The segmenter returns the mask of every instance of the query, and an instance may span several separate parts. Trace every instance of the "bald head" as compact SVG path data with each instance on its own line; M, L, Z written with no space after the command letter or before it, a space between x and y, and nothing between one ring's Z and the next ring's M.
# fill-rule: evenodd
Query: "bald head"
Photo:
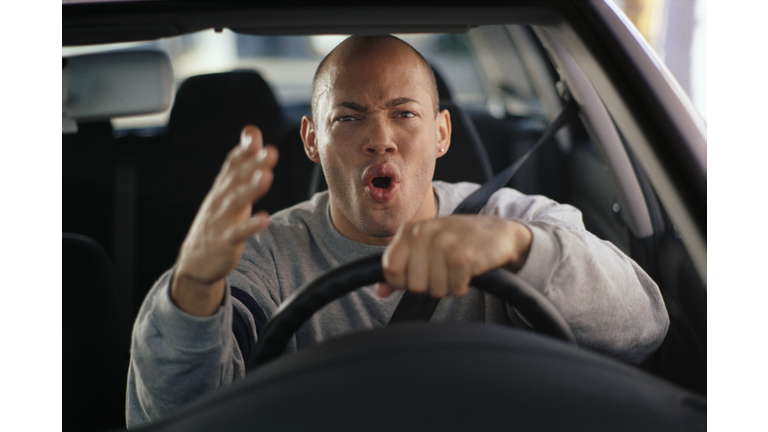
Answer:
M315 73L313 80L311 106L313 118L318 118L318 106L321 95L331 91L329 75L343 68L350 62L356 60L361 56L381 55L386 56L412 56L417 59L417 63L424 74L424 83L432 97L432 101L435 117L439 111L439 99L435 76L430 65L422 55L407 43L396 37L390 36L352 36L346 39L331 51L320 63Z

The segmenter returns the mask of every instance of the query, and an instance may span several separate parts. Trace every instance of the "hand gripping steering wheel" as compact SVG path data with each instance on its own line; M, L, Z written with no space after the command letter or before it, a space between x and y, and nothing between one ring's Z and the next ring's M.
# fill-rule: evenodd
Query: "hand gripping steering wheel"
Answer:
M283 303L261 333L257 343L250 353L247 369L249 371L279 356L299 327L317 311L330 302L360 287L370 285L384 280L381 253L346 264L330 271L302 287ZM514 273L500 268L472 278L470 285L493 295L514 307L537 332L575 344L575 338L568 324L554 305L542 294Z
M346 335L302 350L278 361L265 363L281 354L296 330L322 306L356 288L383 280L380 254L342 266L305 285L283 304L259 335L259 341L249 356L248 369L260 366L256 373L250 373L219 392L214 392L141 429L146 432L249 431L256 425L263 429L292 430L430 430L461 431L472 429L572 430L576 424L584 430L605 431L633 429L653 431L706 430L706 400L617 360L549 338L492 326L451 323L418 324L410 323ZM537 331L573 342L573 335L557 310L539 293L509 272L496 270L472 279L471 286L489 292L515 307Z

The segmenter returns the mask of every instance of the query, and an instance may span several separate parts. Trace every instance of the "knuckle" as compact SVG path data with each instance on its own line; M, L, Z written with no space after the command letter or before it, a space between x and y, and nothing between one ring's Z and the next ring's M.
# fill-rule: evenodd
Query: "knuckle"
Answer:
M436 298L440 298L444 297L447 293L448 291L448 287L443 284L436 283L432 283L430 287L429 293L432 297Z
M403 288L403 272L395 268L383 266L383 271L385 279L387 283L396 288Z
M437 234L441 232L440 229L440 225L437 221L433 219L434 220L428 220L422 221L418 223L419 234L426 237L433 237Z
M259 181L259 185L257 185L261 188L269 188L271 185L274 179L274 172L268 169L263 169L265 170L261 170L261 177Z
M247 195L249 188L247 185L241 184L234 188L232 192L228 197L229 203L233 204L238 204L244 200Z
M233 182L232 176L227 172L223 172L217 179L213 189L212 193L220 195L222 194L226 194L226 190L230 188Z
M245 149L239 145L229 151L222 165L222 171L231 169L245 152Z
M234 226L231 226L224 229L220 238L223 244L230 244L235 243L238 236L238 227Z
M420 229L420 225L417 223L413 222L409 222L405 224L404 224L402 229L403 233L409 237L416 237L419 235Z
M389 264L384 264L382 267L383 273L386 279L389 280L394 280L398 278L399 276L399 272L395 269L391 263Z
M238 155L239 155L243 152L242 146L238 145L237 145L228 152L222 165L224 167L231 165L232 161L236 159Z
M448 265L454 268L463 270L469 268L469 263L471 259L472 255L468 250L461 248L455 248L450 250L446 257L446 261Z
M470 278L467 273L463 273L455 272L451 280L448 289L449 294L453 296L459 297L465 295L468 291L468 286Z
M453 250L456 246L456 236L449 233L442 232L433 239L433 243L434 247L440 250Z
M401 257L398 256L393 247L388 247L383 256L382 263L383 272L386 276L390 276L394 277L399 275L404 272L404 262Z

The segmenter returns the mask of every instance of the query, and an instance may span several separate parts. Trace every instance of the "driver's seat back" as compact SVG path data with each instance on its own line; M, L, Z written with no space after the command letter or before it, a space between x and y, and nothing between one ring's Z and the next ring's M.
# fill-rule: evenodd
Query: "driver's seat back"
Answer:
M130 326L126 325L127 317L119 305L115 270L105 249L92 238L81 235L64 233L62 239L62 423L63 431L92 431L125 427L125 399L130 337Z

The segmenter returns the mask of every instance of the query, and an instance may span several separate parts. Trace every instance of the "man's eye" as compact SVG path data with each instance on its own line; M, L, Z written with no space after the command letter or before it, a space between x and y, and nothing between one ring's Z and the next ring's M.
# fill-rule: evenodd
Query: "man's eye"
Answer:
M402 111L397 114L397 116L400 118L410 118L415 117L416 114L412 112L408 111Z
M335 121L346 122L355 120L354 116L348 115L346 116L341 116L335 119L337 120Z

